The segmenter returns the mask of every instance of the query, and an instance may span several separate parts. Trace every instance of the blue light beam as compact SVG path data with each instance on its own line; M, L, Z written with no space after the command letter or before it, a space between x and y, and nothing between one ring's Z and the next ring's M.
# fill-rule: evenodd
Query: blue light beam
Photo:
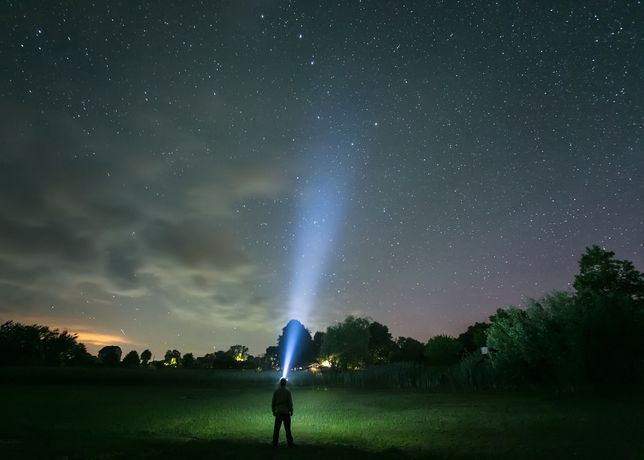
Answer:
M330 250L335 242L335 236L343 214L344 204L344 191L343 182L340 176L325 175L307 186L299 195L298 213L300 217L296 229L296 249L293 274L289 302L289 318L298 318L302 323L306 320L313 307ZM299 340L299 330L287 336L285 351L282 360L282 374L285 379L291 367L296 346Z

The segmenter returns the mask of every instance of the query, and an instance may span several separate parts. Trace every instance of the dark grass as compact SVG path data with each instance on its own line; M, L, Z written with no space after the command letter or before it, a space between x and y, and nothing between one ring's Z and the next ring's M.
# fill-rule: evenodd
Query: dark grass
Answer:
M209 374L189 375L180 386L163 378L155 384L140 380L140 373L114 375L114 371L102 371L109 384L65 383L41 385L14 381L0 386L3 396L0 424L0 458L98 458L102 459L148 458L177 459L181 458L340 459L448 458L454 459L503 458L579 458L644 459L644 402L641 397L569 398L558 399L535 395L463 394L436 394L388 390L380 391L294 387L293 431L298 448L288 450L284 444L274 450L270 445L273 418L270 412L271 383L210 381ZM127 375L134 376L135 384L127 384Z

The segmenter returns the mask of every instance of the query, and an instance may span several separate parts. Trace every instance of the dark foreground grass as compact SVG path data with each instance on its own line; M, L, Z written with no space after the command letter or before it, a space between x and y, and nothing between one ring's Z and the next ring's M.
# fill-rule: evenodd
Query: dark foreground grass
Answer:
M79 458L244 459L355 459L440 458L463 459L494 458L579 458L644 459L644 404L641 398L569 399L549 399L535 396L439 394L387 391L364 391L337 389L294 388L295 414L293 418L293 431L298 448L288 450L283 443L275 450L270 445L273 418L269 410L272 387L264 385L247 386L242 388L191 386L14 385L2 385L3 399L0 426L0 458L45 458L72 459Z

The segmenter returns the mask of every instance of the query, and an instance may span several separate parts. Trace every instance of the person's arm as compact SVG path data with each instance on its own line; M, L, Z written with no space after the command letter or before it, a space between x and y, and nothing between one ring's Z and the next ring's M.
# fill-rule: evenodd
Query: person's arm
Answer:
M273 415L275 415L276 397L275 393L273 393L272 401L271 406Z
M292 417L293 414L293 406L292 395L289 391L288 396L288 406L289 412Z

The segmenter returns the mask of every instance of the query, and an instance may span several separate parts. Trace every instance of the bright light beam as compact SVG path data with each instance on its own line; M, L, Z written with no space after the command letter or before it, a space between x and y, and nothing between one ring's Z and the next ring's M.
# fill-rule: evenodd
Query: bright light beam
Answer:
M335 235L343 213L343 201L344 190L343 183L339 174L334 178L328 175L309 183L299 196L299 219L296 229L296 249L292 283L290 287L289 312L289 318L298 318L300 322L304 322L307 318L313 307L330 249L335 241ZM299 331L294 329L292 334L287 333L285 350L282 359L282 375L285 379L290 369L298 340Z

